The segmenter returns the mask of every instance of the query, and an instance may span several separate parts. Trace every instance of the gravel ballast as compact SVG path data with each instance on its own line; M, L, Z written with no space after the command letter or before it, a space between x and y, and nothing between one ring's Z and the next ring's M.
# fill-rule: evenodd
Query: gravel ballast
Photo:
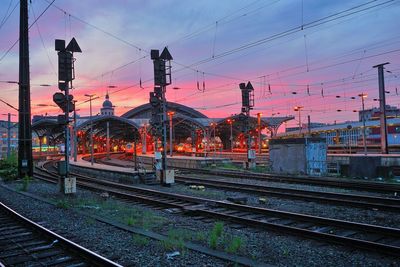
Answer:
M57 232L69 235L80 244L120 263L128 266L226 266L228 263L212 257L191 251L187 251L173 260L166 260L166 246L154 241L145 241L141 238L90 219L76 213L72 209L63 207L66 200L59 200L57 206L46 204L4 189L0 187L0 200L33 220L44 222L44 226L51 226ZM331 245L287 235L255 229L244 228L224 223L222 236L217 243L217 248L221 250L227 250L233 238L241 239L241 247L235 253L249 257L261 262L279 266L395 266L400 264L399 259L383 255ZM81 209L97 215L121 221L121 211L127 211L134 206L135 212L139 212L149 221L151 230L167 235L175 232L175 234L195 236L194 241L208 246L210 233L216 223L211 220L197 219L161 210L157 210L141 205L135 205L111 199L106 200L106 203L112 203L111 208L103 208L107 205L99 206L93 200L99 199L99 195L80 189L78 195L73 198L79 199ZM55 185L39 182L31 182L28 191L33 194L50 199L58 198L57 190ZM150 227L143 221L138 223L138 217L132 216L132 223L146 227ZM14 188L19 188L21 184L13 184ZM176 186L167 190L176 190Z

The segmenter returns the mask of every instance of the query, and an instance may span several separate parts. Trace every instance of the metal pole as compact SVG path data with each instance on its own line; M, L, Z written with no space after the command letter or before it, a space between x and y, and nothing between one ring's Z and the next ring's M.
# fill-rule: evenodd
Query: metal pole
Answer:
M172 151L172 144L173 146L172 137L173 132L172 125L172 118L173 114L171 112L169 115L169 129L170 127L169 131L170 141L169 139L170 143L170 154L171 158L173 154Z
M74 132L74 162L78 161L77 160L77 155L78 151L77 153L78 148L77 139L77 122L76 113L76 109L75 105L76 101L74 101L74 123L73 127L74 131L73 134Z
M147 126L148 125L144 124L143 142L142 143L142 154L146 154L147 150Z
M136 171L138 170L137 165L137 141L136 136L135 134L134 145L134 170Z
M250 167L251 161L250 157L249 152L251 149L251 136L249 126L250 112L249 109L246 113L246 122L247 140L247 156L246 169L249 169Z
M206 159L207 155L207 147L208 143L206 129L204 129L203 132L203 136L205 141L204 148L204 156Z
M216 124L214 124L214 157L216 157Z
M299 133L303 132L302 131L301 122L301 110L300 106L298 110L299 114Z
M106 130L106 147L107 159L110 159L110 145L109 134L110 136L109 129L109 122L107 122L106 125L107 129Z
M93 146L93 136L92 113L92 97L91 95L89 100L90 104L90 143L91 151L90 149L91 155L91 165L95 164L94 163Z
M366 133L365 120L365 111L364 98L364 94L362 94L363 96L361 97L362 101L362 109L363 113L361 114L363 114L362 118L363 124L363 140L364 154L367 155L366 137Z
M233 152L233 125L232 127L233 121L231 121L230 124L230 133L231 147L231 152Z
M261 155L262 151L261 153L261 115L260 113L256 114L258 115L258 141L259 154Z
M308 120L308 134L311 135L311 122L310 115L307 116Z
M167 139L166 124L167 120L166 107L166 95L165 97L166 91L166 86L162 86L162 108L163 110L162 115L163 117L162 122L163 130L162 147L163 147L162 154L162 181L160 181L164 184L166 181L167 161L166 162Z
M380 124L381 146L381 153L383 154L387 154L389 153L388 149L387 132L386 111L385 89L384 78L384 65L389 64L389 62L385 63L374 66L374 68L378 68L379 91L380 113Z
M11 113L8 113L8 117L7 132L7 158L10 158L11 148Z
M28 0L22 0L20 3L20 27L19 50L19 107L18 112L19 116L18 123L19 121L18 138L18 176L22 179L25 175L32 176L33 174L32 139L31 120L30 82L29 65L29 45L28 22Z

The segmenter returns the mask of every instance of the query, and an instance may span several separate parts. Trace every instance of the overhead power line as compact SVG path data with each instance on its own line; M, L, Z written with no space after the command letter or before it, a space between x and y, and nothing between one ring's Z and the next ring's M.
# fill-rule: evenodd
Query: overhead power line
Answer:
M55 1L56 0L53 0L42 12L34 21L28 28L28 30L40 19L49 8ZM15 46L19 41L19 39L17 39L12 45L3 55L0 59L0 64L1 62Z

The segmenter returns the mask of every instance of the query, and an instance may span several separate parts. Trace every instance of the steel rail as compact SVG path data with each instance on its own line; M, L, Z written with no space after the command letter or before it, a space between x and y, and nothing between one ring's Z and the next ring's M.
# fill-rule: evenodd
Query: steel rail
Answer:
M258 173L242 171L215 170L184 168L175 168L190 173L200 173L204 174L237 178L249 179L280 182L300 184L305 184L326 186L349 189L360 190L385 193L400 194L400 184L367 181L344 178L318 177L295 176L272 174Z
M130 199L155 205L165 207L176 208L189 215L211 217L229 221L245 225L249 227L255 227L293 234L322 241L360 248L397 256L400 254L400 229L365 224L301 214L281 211L245 205L236 204L190 196L163 192L155 190L120 184L89 177L74 174L77 178L78 185L88 188L94 187L95 191L105 191L120 198Z
M346 206L350 205L356 207L372 209L386 210L400 212L400 199L382 197L368 196L356 194L325 192L297 189L285 188L272 186L258 185L227 181L215 180L204 178L196 178L185 175L175 175L175 181L181 183L202 185L215 188L233 191L237 191L254 194L263 195L268 195L302 200L323 202Z
M49 265L64 264L96 266L121 266L55 233L34 222L19 214L1 202L0 203L0 261L7 266L39 264L47 266Z

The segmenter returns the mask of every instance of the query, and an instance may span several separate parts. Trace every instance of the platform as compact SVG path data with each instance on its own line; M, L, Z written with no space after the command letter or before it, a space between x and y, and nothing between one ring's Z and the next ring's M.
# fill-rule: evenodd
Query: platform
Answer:
M376 177L391 177L400 175L400 154L373 154L368 153L367 155L363 154L328 154L327 159L328 164L332 165L336 165L337 170L343 175L347 176L356 177L367 177L371 178Z
M167 166L174 168L202 168L216 164L222 164L231 163L231 160L229 158L207 157L201 157L185 156L175 155L173 156L167 156ZM154 166L155 161L154 154L138 154L137 157L138 162L147 166Z
M139 183L140 181L144 179L148 176L153 176L155 171L149 170L143 170L135 171L134 168L128 166L126 167L121 167L102 164L94 163L93 162L93 166L90 161L83 160L82 158L89 155L79 155L76 162L70 159L70 170L76 173L84 175L92 175L102 177L102 178L107 177L107 179L112 181L133 184Z

